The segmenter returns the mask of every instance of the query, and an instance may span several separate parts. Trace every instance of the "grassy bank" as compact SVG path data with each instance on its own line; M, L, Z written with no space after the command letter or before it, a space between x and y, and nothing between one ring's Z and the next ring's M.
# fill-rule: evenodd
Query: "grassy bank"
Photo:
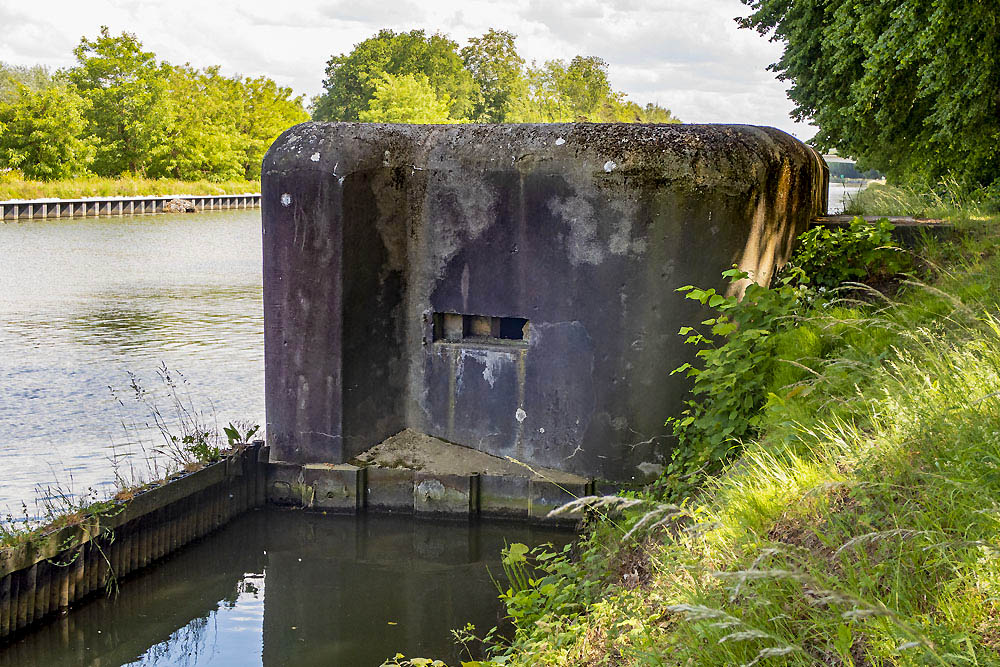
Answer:
M0 175L0 200L97 197L159 195L213 195L255 193L260 191L260 183L256 181L229 181L223 182L199 181L185 181L169 179L149 179L134 177L112 178L88 177L50 181L32 181L9 176Z
M774 336L771 363L766 365L766 400L735 459L688 497L605 500L576 554L523 553L512 547L504 562L512 583L503 597L514 626L513 641L495 646L491 665L1000 665L1000 292L1000 218L990 217L970 224L965 235L950 243L928 242L912 276L880 291L858 289L799 308L794 324ZM982 218L982 211L966 212L955 218Z

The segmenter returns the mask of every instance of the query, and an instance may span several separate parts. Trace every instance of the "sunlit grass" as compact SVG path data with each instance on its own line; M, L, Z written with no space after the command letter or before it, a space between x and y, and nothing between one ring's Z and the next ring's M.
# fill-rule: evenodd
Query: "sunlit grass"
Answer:
M106 178L86 177L53 181L34 181L21 179L15 174L0 174L0 201L6 200L59 198L70 199L88 197L176 195L214 195L255 193L260 191L260 181L227 181L223 182L199 181L185 181L169 179L149 179L137 177Z

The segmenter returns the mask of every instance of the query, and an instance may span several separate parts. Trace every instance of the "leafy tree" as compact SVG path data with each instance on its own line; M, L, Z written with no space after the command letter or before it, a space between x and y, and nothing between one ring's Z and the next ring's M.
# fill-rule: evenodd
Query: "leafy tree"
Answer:
M186 65L172 68L169 75L166 102L169 106L169 118L162 152L156 156L150 175L192 180L200 179L221 180L259 178L263 155L276 137L289 127L309 118L302 106L302 97L291 97L291 89L278 86L273 80L265 77L252 78L228 77L221 74L217 66L198 71Z
M86 112L87 130L96 140L97 150L92 169L100 176L115 176L125 172L143 173L162 149L169 120L168 106L165 102L170 66L158 64L154 53L142 50L142 43L132 34L126 32L113 37L105 25L95 40L82 39L74 51L78 64L67 72L69 79L90 103Z
M472 108L472 119L478 122L500 123L506 121L511 116L515 99L522 94L525 83L523 72L524 60L516 51L514 35L510 32L491 29L481 37L471 38L468 45L461 50L461 56L476 85Z
M427 36L422 29L399 34L384 28L376 35L357 44L350 53L331 57L327 64L324 86L325 91L313 101L313 118L317 120L357 121L362 111L367 110L383 74L399 75L420 74L425 76L438 97L450 100L449 114L452 119L466 118L471 108L471 98L474 86L471 74L465 68L457 51L458 45L446 36L438 34Z
M455 122L449 115L449 101L447 97L439 98L427 78L421 74L408 74L396 76L384 73L377 84L369 108L359 114L359 120L366 122L409 123L442 123Z
M607 63L600 58L576 56L568 65L563 60L550 60L539 66L533 65L527 69L527 79L523 94L515 102L510 119L516 122L574 122L578 121L611 122L679 123L669 110L651 103L643 107L626 99L624 93L613 91L607 73Z
M46 87L40 90L32 90L21 84L17 99L11 102L0 103L0 167L19 169L27 178L42 180L65 178L86 172L93 148L81 138L85 125L84 116L88 103L71 88L63 85Z
M680 120L673 116L670 110L653 103L648 103L643 107L632 101L623 101L615 110L614 120L618 122L635 123L680 123Z
M850 0L742 0L753 12L740 23L785 44L784 54L771 68L781 79L793 82L788 95L796 105L792 116L799 121L811 119L820 128L813 142L822 150L833 148L887 174L890 179L929 184L951 175L968 188L1000 180L1000 13L995 2L965 2L958 0L889 0L867 3Z
M46 67L41 65L25 66L8 65L0 61L0 103L11 103L20 99L20 89L25 86L29 91L39 91L50 87L58 83L58 77L52 75Z
M260 177L262 160L267 150L280 133L294 125L309 120L309 115L303 107L303 96L292 96L291 88L278 86L272 79L263 76L255 78L244 78L241 83L241 93L238 99L242 104L237 127L241 138L241 158L244 177L251 181Z
M167 77L167 90L164 102L169 110L162 150L155 157L148 172L152 176L191 180L206 179L229 180L242 179L244 174L240 150L241 140L237 127L239 109L235 106L241 92L239 82L221 75L217 67L199 71L186 65L171 68Z

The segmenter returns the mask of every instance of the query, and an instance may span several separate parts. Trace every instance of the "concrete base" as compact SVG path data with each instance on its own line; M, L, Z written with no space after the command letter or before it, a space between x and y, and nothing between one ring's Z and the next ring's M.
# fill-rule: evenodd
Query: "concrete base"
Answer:
M360 455L355 461L363 465L303 464L271 462L268 476L268 501L276 504L347 513L367 511L463 519L476 517L503 518L542 523L574 523L582 515L548 516L549 512L579 497L594 494L595 480L558 471L525 468L519 464L413 432L404 432ZM405 440L406 448L398 445Z

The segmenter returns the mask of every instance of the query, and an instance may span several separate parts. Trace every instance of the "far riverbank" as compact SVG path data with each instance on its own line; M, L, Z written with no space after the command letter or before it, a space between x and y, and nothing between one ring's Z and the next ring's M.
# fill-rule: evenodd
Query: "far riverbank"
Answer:
M17 178L9 174L0 173L0 201L47 199L69 199L182 195L230 195L260 192L260 181L237 180L218 182L204 180L190 181L171 179L149 179L137 177L110 178L88 177L49 181L34 181Z

